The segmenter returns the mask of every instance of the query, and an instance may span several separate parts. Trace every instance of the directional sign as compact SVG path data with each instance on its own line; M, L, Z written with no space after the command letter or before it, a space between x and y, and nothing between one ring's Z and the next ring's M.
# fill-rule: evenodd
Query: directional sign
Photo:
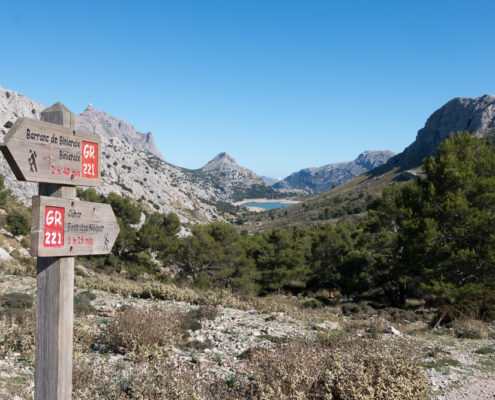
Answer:
M79 201L59 198L40 196L33 196L31 239L31 255L39 257L50 257L103 254L109 254L119 232L119 226L110 205L106 204Z
M59 125L27 118L19 118L7 134L3 144L0 148L18 180L68 185L99 186L100 180L101 138L96 135L82 133Z

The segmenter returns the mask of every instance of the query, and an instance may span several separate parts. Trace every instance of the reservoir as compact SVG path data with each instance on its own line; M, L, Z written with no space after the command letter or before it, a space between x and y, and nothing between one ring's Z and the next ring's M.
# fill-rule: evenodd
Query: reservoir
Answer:
M293 203L269 202L247 202L242 204L242 206L249 207L257 207L262 208L266 210L271 210L280 208L290 206L297 203Z

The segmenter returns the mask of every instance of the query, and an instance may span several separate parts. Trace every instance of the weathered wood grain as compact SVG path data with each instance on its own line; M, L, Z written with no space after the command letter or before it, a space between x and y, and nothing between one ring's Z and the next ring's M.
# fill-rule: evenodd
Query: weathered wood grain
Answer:
M65 258L39 258L37 265L36 331L35 368L35 400L70 400L72 389L72 357L73 323L74 271L74 257Z
M72 389L72 349L73 327L74 261L74 257L57 258L53 257L47 258L39 257L37 261L36 335L35 366L35 400L70 400ZM42 118L47 121L56 122L70 128L75 128L76 116L59 103L43 111ZM76 190L74 186L62 186L51 183L39 183L39 194L57 197L64 197L70 200L74 200L76 196ZM52 128L57 125L50 124Z
M98 203L88 202L41 196L34 196L32 201L31 256L43 257L107 254L110 252L119 232L119 226L110 205ZM58 221L63 227L63 234L50 228L58 229L56 216L54 210L63 212Z

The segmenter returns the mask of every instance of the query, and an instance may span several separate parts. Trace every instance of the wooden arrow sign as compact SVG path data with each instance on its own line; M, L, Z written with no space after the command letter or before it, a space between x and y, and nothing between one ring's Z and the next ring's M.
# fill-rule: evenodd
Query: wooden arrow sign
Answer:
M0 149L7 160L17 179L23 181L41 182L67 185L100 186L100 180L101 138L97 135L85 134L63 126L27 118L19 118L14 125L8 132Z
M33 196L31 235L31 255L39 257L58 257L84 255L109 254L119 233L119 226L110 205L100 203L86 202L67 199L41 196Z

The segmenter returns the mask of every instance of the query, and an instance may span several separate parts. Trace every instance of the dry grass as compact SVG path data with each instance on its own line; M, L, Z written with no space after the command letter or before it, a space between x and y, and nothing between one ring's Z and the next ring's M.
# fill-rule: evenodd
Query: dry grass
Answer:
M284 400L295 399L361 400L368 399L399 399L410 400L423 398L427 390L427 382L419 363L407 346L402 342L384 344L376 341L353 339L353 340L324 343L296 340L278 344L274 349L253 349L248 358L250 373L237 375L226 381L197 380L198 368L190 364L177 364L164 359L139 364L109 363L100 360L99 367L95 367L95 360L77 359L74 371L74 393L80 399L220 399L257 399L261 400L276 399Z
M491 337L495 337L495 332L490 328L488 324L480 320L475 319L471 318L461 318L453 321L450 325L454 332L457 337L472 339L485 339Z
M184 333L181 327L184 313L179 311L164 308L154 305L154 306L142 308L128 306L123 308L110 322L104 331L104 340L110 350L116 353L125 354L130 357L137 360L142 360L159 359L164 357L170 349L171 346L175 345L181 340Z
M202 292L197 292L191 289L178 287L172 284L165 284L153 281L143 282L134 281L119 277L112 277L102 274L94 274L94 275L86 277L76 275L75 280L76 287L81 288L100 290L121 295L127 297L156 300L182 301L194 304L211 305L222 305L222 306L242 309L246 309L250 306L227 290L210 290Z
M36 264L33 258L29 257L20 257L19 261L16 259L6 260L0 260L0 270L6 274L11 275L36 277Z
M133 399L143 399L156 400L160 399L181 400L198 400L206 398L201 393L201 385L192 372L186 372L180 367L163 361L130 365L122 363L111 363L104 359L91 358L87 359L78 357L74 360L73 377L73 394L75 398L83 400L112 399L116 400Z
M15 319L5 316L0 319L0 357L5 357L13 355L15 353L19 353L21 358L31 361L34 361L34 348L35 326L34 313L31 309L23 313L21 320L18 315Z
M340 340L333 339L325 343L316 343L298 340L278 344L274 352L264 349L253 352L251 359L255 372L254 380L259 399L336 399L343 400L376 399L418 399L425 395L427 390L427 380L422 372L420 362L404 342L384 343L380 341L360 339Z

